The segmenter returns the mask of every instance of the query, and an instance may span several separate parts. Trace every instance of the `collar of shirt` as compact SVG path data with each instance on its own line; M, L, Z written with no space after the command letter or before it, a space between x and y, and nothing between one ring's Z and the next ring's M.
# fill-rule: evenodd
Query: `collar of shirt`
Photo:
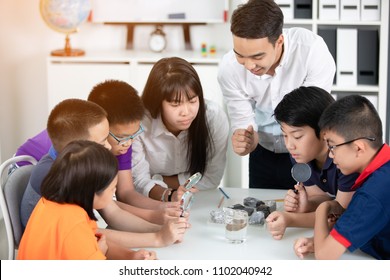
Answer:
M281 59L278 67L282 67L287 64L290 56L290 44L288 34L288 29L283 29L283 33L282 33L284 38L283 49L283 51Z
M323 170L327 170L332 166L330 165L334 162L333 161L328 155L323 166L321 169L321 175ZM308 163L311 168L313 169L320 170L317 166L315 160L313 160Z
M58 154L58 152L54 149L53 144L50 148L48 154L49 152L50 157L54 160L57 158Z
M369 176L383 165L389 161L390 161L390 147L386 144L384 144L378 153L375 157L370 163L363 171L356 180L354 185L352 186L352 190L354 190L360 186Z

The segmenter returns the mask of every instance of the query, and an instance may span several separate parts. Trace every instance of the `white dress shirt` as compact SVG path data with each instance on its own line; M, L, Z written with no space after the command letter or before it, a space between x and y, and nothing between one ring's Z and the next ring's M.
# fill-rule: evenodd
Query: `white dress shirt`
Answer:
M219 68L218 79L228 111L232 132L239 128L244 129L251 125L258 131L260 144L265 148L274 152L287 152L279 125L273 117L274 110L284 95L301 86L316 86L330 92L335 74L335 62L323 39L314 33L304 28L283 29L284 43L284 51L280 63L275 70L274 76L266 75L258 76L253 74L237 61L233 50L224 55Z
M135 139L133 144L132 167L132 173L136 190L148 196L151 189L157 184L166 187L164 183L159 180L152 179L152 175L159 174L165 176L178 175L180 185L183 185L186 180L192 175L187 171L188 167L187 158L187 139L188 131L182 131L177 137L168 131L162 121L161 116L155 119L151 118L149 112L147 112L142 122L145 132ZM229 126L228 119L225 113L217 104L210 101L206 101L206 117L213 141L214 147L213 153L208 155L208 160L206 170L201 180L196 185L198 189L203 190L215 188L219 185L223 175L226 163L226 155L229 132Z

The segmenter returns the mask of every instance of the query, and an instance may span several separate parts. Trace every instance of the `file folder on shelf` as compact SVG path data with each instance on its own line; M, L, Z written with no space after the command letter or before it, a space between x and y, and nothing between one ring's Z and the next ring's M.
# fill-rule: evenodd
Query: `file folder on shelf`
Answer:
M357 82L358 84L373 85L378 85L378 73L379 51L379 40L378 29L370 30L358 29L358 63Z
M337 44L337 31L336 27L318 27L318 35L322 37L327 45L328 48L335 62L337 61L337 48L336 50ZM336 84L337 80L335 75L333 82L333 84Z
M360 1L358 0L340 0L340 20L351 21L359 21L360 19Z
M357 29L352 29L337 28L337 46L336 50L337 54L337 64L336 68L337 78L336 76L338 86L357 86L357 33Z
M298 19L312 19L312 0L295 0L294 3L294 17Z
M380 0L361 0L361 20L364 21L380 21Z
M319 19L322 20L339 20L340 6L339 7L340 0L319 0Z

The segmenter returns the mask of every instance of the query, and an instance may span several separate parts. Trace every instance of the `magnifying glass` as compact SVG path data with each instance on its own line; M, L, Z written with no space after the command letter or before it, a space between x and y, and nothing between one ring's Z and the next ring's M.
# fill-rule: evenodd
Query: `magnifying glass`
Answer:
M297 183L297 184L307 181L311 176L311 169L309 165L305 163L295 163L291 170L291 174L294 179ZM295 190L293 191L296 193L299 191Z
M191 189L191 188L197 184L202 177L202 174L199 172L198 172L194 174L189 178L187 180L184 184L184 188L187 190Z
M181 199L180 207L182 211L181 215L179 216L183 217L184 216L184 212L189 210L193 202L194 198L193 194L190 192L188 191L184 193Z
M194 196L193 198L193 193L189 192L191 191L186 191L183 195L181 199L180 207L182 211L181 216L182 218L184 214L184 212L189 210L193 202ZM189 178L187 180L184 184L183 186L186 190L190 190L191 188L197 184L202 177L202 173L198 172L194 174Z

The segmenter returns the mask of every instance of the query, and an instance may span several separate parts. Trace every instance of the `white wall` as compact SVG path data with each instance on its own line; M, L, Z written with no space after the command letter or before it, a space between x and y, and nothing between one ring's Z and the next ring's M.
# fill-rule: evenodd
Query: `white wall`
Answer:
M51 50L64 47L64 35L56 32L48 28L40 17L39 8L39 0L0 0L0 116L1 120L0 131L0 156L2 161L11 156L26 139L36 134L45 127L47 118L46 59ZM121 26L113 26L87 23L81 26L79 33L71 36L71 42L73 47L89 50L116 50L125 48L126 40L126 29ZM191 36L194 48L198 51L202 42L215 45L220 52L231 48L231 40L228 23L203 26L196 26L192 28ZM166 27L169 50L176 50L184 48L183 36L180 27ZM154 27L148 26L143 26L136 29L135 48L140 49L147 49L146 38Z

